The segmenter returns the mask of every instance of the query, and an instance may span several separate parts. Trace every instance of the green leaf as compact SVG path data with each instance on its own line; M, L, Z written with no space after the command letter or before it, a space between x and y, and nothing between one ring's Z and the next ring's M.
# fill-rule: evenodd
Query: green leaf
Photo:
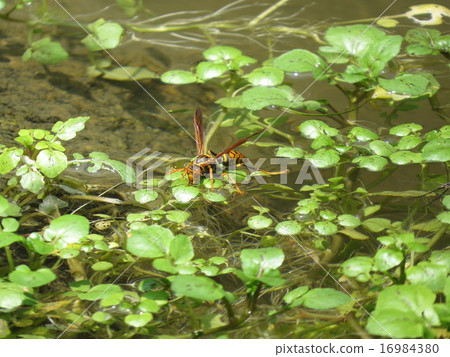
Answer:
M324 135L333 137L339 134L338 130L329 126L329 125L322 121L318 120L308 120L299 125L298 129L305 137L310 139L314 139L320 136Z
M179 234L171 241L170 246L170 255L174 260L174 264L182 264L190 261L194 256L194 250L191 242L188 236L183 234Z
M220 63L202 62L197 65L196 72L198 78L203 81L221 76L223 74L228 71L228 67L226 64Z
M339 224L346 227L356 227L360 225L361 223L360 219L352 215L348 214L343 214L338 217Z
M33 193L37 194L44 186L44 176L39 173L40 172L30 170L25 173L21 175L20 183L23 188L28 190ZM16 174L19 175L19 173Z
M258 249L243 249L241 252L240 257L242 264L242 271L247 277L256 278L256 279L262 277L267 273L280 267L283 262L284 258L284 254L282 250L278 248L260 248Z
M403 261L404 257L402 251L395 250L388 248L379 249L374 258L375 266L378 270L383 272L388 270L399 265Z
M406 135L408 136L403 136L398 143L397 148L399 150L411 150L413 149L422 143L422 139L419 137L412 135Z
M381 156L377 155L372 155L368 156L364 156L358 157L351 161L354 163L357 163L360 168L364 168L370 171L374 172L378 172L383 170L388 163L388 160Z
M425 337L426 326L430 324L426 319L425 311L431 312L436 295L427 288L414 285L397 285L386 288L380 292L377 301L375 310L373 311L366 327L368 332L375 335L384 336L391 338L414 338Z
M427 94L427 90L430 82L426 77L416 74L401 74L394 79L390 79L378 78L378 82L382 88L389 92L394 92L397 94L401 94L410 96L415 97Z
M25 265L18 265L15 270L8 275L8 278L13 282L20 285L27 287L37 287L45 285L56 279L56 275L48 268L42 268L35 271L31 271L29 267Z
M389 134L404 137L408 135L413 134L417 132L419 132L424 128L420 125L415 123L405 123L407 124L403 124L396 126L392 127L389 132Z
M431 291L436 292L440 292L444 289L446 282L448 272L445 266L437 264L426 262L420 262L417 266L413 266L407 269L406 272L407 279L413 284L422 285L428 287Z
M295 96L291 89L288 89L284 87L257 87L249 89L242 94L242 103L245 108L252 110L260 110L266 107L270 106L285 107L289 107L296 108L302 105L301 101L303 101L301 97ZM298 100L294 102L297 98L298 97Z
M297 147L279 147L277 150L276 155L277 157L294 158L303 158L305 153L306 152L302 149Z
M442 213L438 214L436 218L441 222L443 223L450 224L450 211L446 211L444 212L440 212Z
M24 150L13 147L5 150L0 156L0 174L4 175L5 174L15 169L20 161L22 154L23 156L23 151Z
M340 156L338 152L336 150L332 149L325 149L325 148L317 151L310 157L307 159L317 168L327 168L335 166L340 160Z
M357 281L362 282L366 282L370 280L370 273L372 269L373 263L373 258L367 257L357 256L359 257L353 257L347 260L343 263L341 265L340 271L345 275L349 277L354 277Z
M166 72L161 76L161 81L165 83L172 84L182 85L183 84L188 84L197 82L197 77L192 73L188 71L178 70L174 70Z
M0 248L3 248L8 246L16 242L23 242L24 240L25 239L21 236L11 232L0 231Z
M164 258L159 258L154 260L152 264L154 268L160 271L163 271L171 274L175 274L178 273L178 269L170 259Z
M26 239L27 246L31 248L33 251L41 255L48 255L52 253L55 249L56 248L52 245L54 244L46 243L44 239L39 233L33 232Z
M113 318L111 314L104 312L100 311L96 311L92 316L92 318L95 322L102 323L108 323L112 322Z
M369 143L369 147L372 152L376 155L389 157L392 153L396 151L396 149L391 145L390 144L380 140L374 140Z
M84 293L80 293L79 292L78 297L83 300L94 301L101 299L105 299L114 294L121 293L122 291L121 287L117 285L111 284L100 284L95 286L94 286Z
M278 57L273 60L273 66L278 68L286 72L294 72L298 73L307 72L311 72L317 69L322 70L326 68L324 61L318 56L311 52L307 50L301 49L294 49Z
M49 150L43 150L39 152L36 158L36 165L41 171L44 175L50 178L54 178L67 168L67 158L65 154L59 151Z
M71 244L76 244L81 243L84 237L88 235L89 231L89 220L83 216L73 215L64 215L51 221L50 225L44 232L44 237L46 241L53 242L58 250L66 247Z
M203 198L208 201L213 202L224 202L226 201L226 197L225 197L221 194L214 192L204 192L206 193L202 193Z
M389 156L390 160L395 164L400 165L405 165L410 164L419 163L423 161L423 156L421 153L417 153L409 151L397 151Z
M324 310L334 308L348 303L352 300L348 295L342 292L329 288L317 288L309 291L304 295L302 297L304 306L313 309L320 310Z
M276 86L282 83L284 78L284 72L278 68L272 67L261 67L263 68L258 68L254 70L249 74L244 77L254 86Z
M233 47L229 46L215 46L208 49L203 52L203 56L208 60L213 61L226 61L234 59L238 59L242 54L243 53L239 50Z
M247 223L249 227L256 230L261 229L265 229L269 227L273 222L274 221L270 218L266 217L262 215L257 215L250 218Z
M31 44L31 49L27 50L22 58L25 62L31 58L43 64L48 65L54 64L58 63L67 59L69 55L61 45L59 42L54 42L48 37L36 41Z
M134 194L136 201L142 204L156 200L158 196L158 193L154 190L144 189L143 189L136 191Z
M198 188L197 187L189 186L177 186L172 189L172 192L174 196L177 201L182 203L186 203L190 201L196 197L200 192Z
M372 45L386 36L385 33L369 25L351 25L349 26L342 26L332 27L327 30L325 37L331 46L323 46L319 48L319 53L326 58L328 62L343 63L347 62L349 57L361 58L364 54L372 49Z
M91 266L91 268L95 271L106 271L112 268L113 266L113 264L109 262L105 261L99 261Z
M23 286L14 283L3 281L5 280L0 279L0 308L6 310L11 310L17 307L22 305L27 299Z
M427 143L422 149L423 156L423 160L429 162L446 162L450 161L450 143L448 139L443 139L437 138Z
M307 286L301 286L299 287L294 289L286 294L283 298L284 301L288 304L290 304L295 300L299 298L305 294L309 289L309 287Z
M64 122L60 121L56 122L52 128L52 132L54 132L57 137L62 140L69 140L75 137L77 132L83 130L85 126L85 122L91 117L74 117L76 118L71 118Z
M136 80L151 79L160 77L156 73L151 71L144 67L132 66L125 66L117 68L110 70L104 70L103 72L99 71L99 75L102 74L102 78L112 80L125 81Z
M15 204L14 203L10 203L7 199L1 196L0 197L0 217L16 216L20 216L20 214L21 208Z
M336 233L337 233L338 229L336 225L331 222L327 221L322 221L320 222L316 222L314 225L314 227L319 234L324 235L332 235Z
M19 227L19 221L13 218L3 218L1 222L1 227L3 227L3 232L16 232ZM1 234L1 230L0 232Z
M285 221L277 224L275 228L276 232L281 235L295 235L301 232L302 227L298 222L294 221Z
M143 312L145 313L137 314L131 314L126 316L124 320L125 323L130 326L137 328L142 327L146 325L153 319L153 315L152 314L148 312Z
M366 220L362 222L362 224L364 228L372 232L376 232L377 233L382 231L390 226L391 222L389 219L381 218L370 218Z
M123 31L122 26L118 23L111 22L107 22L103 19L99 19L87 27L91 33L91 35L85 37L81 42L91 51L99 51L116 48L120 43L121 38Z
M179 296L184 296L201 300L206 301L211 301L220 299L224 297L225 293L221 285L217 283L213 280L209 278L200 276L190 276L176 275L171 284L171 289Z
M169 250L170 244L174 237L173 233L168 229L157 225L152 225L146 227L131 231L131 234L127 241L126 249L133 254L139 257L150 258L156 258L166 256L169 254Z
M378 139L378 135L372 131L368 129L360 127L353 127L347 135L348 138L352 141L369 141Z
M190 213L186 211L176 210L170 210L166 212L166 218L170 221L177 223L182 223L187 221L191 215Z

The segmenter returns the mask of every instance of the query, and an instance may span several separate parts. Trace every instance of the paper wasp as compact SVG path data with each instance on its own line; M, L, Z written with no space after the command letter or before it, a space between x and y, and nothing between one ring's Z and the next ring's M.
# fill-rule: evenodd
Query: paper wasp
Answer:
M211 184L211 188L214 189L213 183L214 179L214 174L217 173L217 167L221 166L227 169L243 166L250 168L244 161L245 157L241 152L233 150L247 141L252 137L261 133L264 129L256 132L238 141L219 153L220 154L216 154L210 150L205 153L203 124L202 113L200 107L197 108L194 115L194 125L197 157L181 168L170 171L171 173L183 171L183 177L187 177L190 184L195 184L199 183L201 176L209 176ZM229 179L235 186L239 194L243 193L238 186L236 181L225 171L222 176L228 175ZM288 170L277 172L270 172L254 168L253 171L259 171L271 175L277 175L287 172Z

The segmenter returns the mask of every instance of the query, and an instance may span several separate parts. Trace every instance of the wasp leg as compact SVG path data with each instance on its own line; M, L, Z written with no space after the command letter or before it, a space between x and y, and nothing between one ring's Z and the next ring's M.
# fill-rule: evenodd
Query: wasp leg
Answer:
M214 190L214 184L213 169L210 165L209 167L209 173L211 188L211 190Z
M287 169L283 171L277 172L271 172L260 169L256 169L256 171L259 171L266 174L273 175L278 175L283 174L289 172L289 170Z
M229 174L225 172L221 175L223 176L227 175L229 179L229 181L230 181L235 185L236 189L239 194L244 194L244 192L240 190L239 186L237 184L236 180L233 179Z

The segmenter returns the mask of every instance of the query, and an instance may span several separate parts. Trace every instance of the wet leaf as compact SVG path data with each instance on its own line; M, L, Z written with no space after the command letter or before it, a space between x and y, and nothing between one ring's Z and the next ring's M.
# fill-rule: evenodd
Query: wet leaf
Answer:
M370 156L363 156L355 158L352 162L357 163L359 167L364 168L370 171L374 172L378 172L383 170L388 163L388 160L381 156L377 155L372 155Z
M85 122L91 118L89 117L75 117L68 120L64 122L63 121L59 121L54 124L52 128L52 132L54 132L57 137L62 140L69 140L75 137L77 132L83 130L85 126Z
M254 70L248 75L244 76L252 85L257 86L274 86L278 85L282 83L284 78L284 73L280 69L273 67L261 67L263 68L258 68Z
M55 64L63 61L68 58L69 55L66 50L62 47L60 43L52 41L48 36L43 39L36 41L31 44L31 48L26 51L22 57L23 61L27 61L31 58L43 64L48 65Z
M177 186L172 189L172 192L177 201L182 203L186 203L197 197L200 192L198 188L196 187L191 186L187 186L181 185L183 186Z
M340 160L340 156L338 152L336 150L332 149L321 149L317 151L309 158L308 157L309 160L315 167L320 168L327 168L335 166Z
M201 62L201 63L197 65L196 72L198 78L203 81L221 76L223 74L228 71L228 66L225 64L221 63Z
M360 225L361 223L360 219L352 215L348 214L343 214L338 217L339 224L346 227L356 227Z
M58 249L65 248L68 244L80 243L84 237L88 235L89 231L89 220L83 216L73 215L64 215L51 221L50 225L44 232L44 239L49 242L53 242Z
M391 145L390 144L380 140L374 140L369 143L369 147L372 152L376 155L389 157L392 153L396 151L396 149Z
M374 257L375 266L378 270L383 272L388 270L399 265L403 261L404 257L402 251L395 250L388 248L382 248L377 251Z
M131 314L126 316L124 320L125 323L130 326L137 328L142 327L146 325L153 319L153 315L152 314L148 312L143 312L145 313L137 314Z
M13 282L22 286L29 287L37 287L45 285L56 279L56 275L48 268L42 268L35 271L31 271L29 267L25 265L18 265L15 270L8 275L8 278Z
M349 259L342 264L340 269L343 274L349 277L356 278L357 281L362 282L366 282L370 280L370 273L372 269L373 263L373 258L369 257L365 257L359 256L361 257L354 257Z
M124 30L122 26L118 23L111 22L107 22L103 19L99 19L87 27L92 34L87 36L81 41L90 51L99 51L116 48L120 43L121 38Z
M294 158L303 158L305 153L306 152L302 149L297 147L279 147L277 150L276 155L277 157Z
M178 85L194 83L197 81L197 77L192 73L188 71L178 70L174 70L166 72L161 76L161 81L165 83Z
M405 165L410 164L419 163L423 161L423 156L421 153L417 153L409 151L398 151L394 153L389 157L391 161L395 164L400 165Z
M329 126L329 125L324 122L317 120L307 120L301 124L298 128L301 133L306 137L310 139L314 139L320 136L325 135L333 137L339 134L338 130Z
M273 222L274 221L270 218L266 217L262 215L258 215L250 218L247 223L250 228L258 230L259 229L265 229L269 227Z
M8 246L16 242L23 242L24 240L25 239L21 236L11 232L8 232L0 231L0 248L3 248Z
M406 270L406 276L409 281L414 284L422 285L428 287L431 291L436 292L444 291L443 290L445 286L448 272L445 266L431 263L427 262L419 262L419 264L411 267Z
M314 227L319 234L324 235L332 235L336 233L337 233L338 229L336 225L330 222L326 221L322 221L314 224Z
M165 256L169 254L169 250L170 244L174 237L173 233L168 229L158 225L152 225L146 227L131 231L131 234L127 241L126 249L133 254L139 257L150 258L156 258Z
M325 62L321 58L315 54L307 50L301 49L294 49L278 57L273 60L273 66L274 66L286 72L311 72L318 68L322 70L326 68Z
M93 301L101 299L105 299L114 294L121 293L122 291L121 287L117 285L111 284L100 284L95 286L94 286L84 293L80 293L79 292L78 297L83 300Z
M224 297L225 293L221 285L217 283L213 280L209 278L200 276L178 275L174 277L171 286L172 290L179 296L185 296L205 301L211 301L220 299Z
M317 288L309 291L304 295L302 297L303 302L302 305L309 308L319 310L324 310L333 308L349 303L351 299L348 294L329 288Z
M158 195L158 193L154 190L144 189L140 189L142 190L139 190L134 193L134 196L137 202L141 203L145 203L153 201L157 199Z
M113 264L109 262L105 261L99 261L91 266L91 268L95 271L106 271L112 268L113 266Z
M213 61L226 61L234 59L237 59L241 57L242 53L241 51L233 47L229 46L215 46L208 49L203 52L203 56L208 60Z
M23 156L23 151L24 150L13 147L5 150L3 152L0 156L0 174L3 175L15 169L20 161L22 154Z
M65 154L59 151L49 150L43 150L39 152L36 158L36 165L41 171L44 175L50 178L54 178L67 168L67 158Z
M275 228L276 232L281 235L295 235L299 233L301 231L302 227L298 222L294 221L285 221L277 224Z
M182 264L190 261L194 256L194 249L189 237L183 234L179 234L171 241L170 246L170 255L174 260L174 264Z
M186 211L176 210L170 210L166 212L166 219L167 219L172 222L178 223L182 223L187 221L191 215L190 213Z
M372 131L368 129L360 127L353 127L347 135L348 138L352 141L360 141L364 142L365 141L369 141L378 139L378 135Z
M366 220L362 222L362 224L364 228L372 232L380 232L385 229L389 227L391 225L391 221L389 219L381 218L370 218Z

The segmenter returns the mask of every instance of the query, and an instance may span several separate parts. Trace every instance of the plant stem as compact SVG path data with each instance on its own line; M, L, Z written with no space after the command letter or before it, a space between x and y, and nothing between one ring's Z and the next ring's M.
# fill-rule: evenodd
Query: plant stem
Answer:
M248 23L249 26L253 26L257 24L266 17L270 15L271 13L275 11L289 1L290 0L279 0L279 1L261 13L255 18Z
M5 246L7 247L4 247L10 271L11 272L13 272L15 269L14 261L12 255L11 251L9 247L10 246Z

